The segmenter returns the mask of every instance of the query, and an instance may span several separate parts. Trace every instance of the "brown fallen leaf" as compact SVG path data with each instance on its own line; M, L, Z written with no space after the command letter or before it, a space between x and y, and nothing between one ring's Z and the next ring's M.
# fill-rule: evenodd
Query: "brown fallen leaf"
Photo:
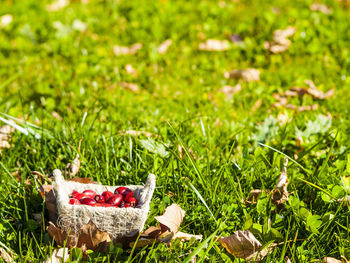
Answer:
M273 40L272 42L266 41L264 44L264 48L268 50L273 53L281 53L287 50L291 44L291 41L287 38L293 36L297 30L293 27L289 26L285 29L283 30L276 30L273 35Z
M7 14L0 17L0 28L3 28L9 25L10 25L13 20L13 16L9 14Z
M246 68L248 69L243 69L233 70L229 72L225 72L224 74L225 78L230 79L228 78L241 79L248 82L257 81L261 80L260 79L260 71L256 69L252 68Z
M199 45L199 50L206 51L225 51L229 49L230 48L230 44L229 41L225 40L209 39L205 41L207 42L201 43Z
M57 208L56 199L55 195L53 191L53 187L52 185L44 184L41 186L40 186L38 190L42 197L45 201L45 204L46 208L48 211L49 220L55 222L56 222L58 217Z
M287 190L287 188L289 181L287 175L287 170L288 158L285 158L284 165L282 169L281 173L278 179L276 186L272 191L268 189L264 190L260 189L255 189L251 190L249 194L247 199L243 200L247 205L256 204L257 200L262 193L267 193L267 194L271 193L271 202L279 206L288 201L288 198L289 194Z
M158 137L158 135L145 131L130 130L127 130L123 131L119 131L118 134L121 135L128 135L137 137L142 135L148 137Z
M185 215L185 212L179 205L175 204L170 205L172 206L167 207L163 215L161 216L156 216L155 218L160 224L162 230L164 229L168 230L173 234L177 233Z
M56 111L53 111L51 114L54 118L60 121L64 120L63 119Z
M125 64L125 69L127 73L128 74L133 75L135 78L138 74L137 71L131 64L127 64L126 66Z
M74 176L78 173L80 169L81 161L79 154L78 153L72 163L68 163L66 167L66 170L64 171L67 171L69 175L73 177Z
M280 205L289 200L288 199L289 194L287 188L289 181L287 176L287 172L288 158L285 158L284 164L279 178L277 184L275 188L272 192L272 202L275 204Z
M229 38L231 42L239 44L243 43L243 40L241 36L237 34L231 34Z
M5 126L0 127L0 149L3 148L10 148L10 143L11 135L15 130L12 126L8 125L3 125Z
M237 93L242 90L242 86L238 83L237 85L233 86L226 85L224 86L217 92L222 93L225 95L226 99L232 99L233 95Z
M172 42L172 40L170 39L168 39L166 40L159 45L157 49L158 53L163 54L165 54L170 46L171 46Z
M69 255L68 248L62 248L58 249L54 249L49 259L46 260L42 263L56 263L67 262L69 257Z
M260 251L259 251L262 247L262 245L255 237L250 231L247 230L243 231L237 231L233 233L233 235L226 237L219 237L218 241L219 241L222 246L231 254L236 257L245 259L249 261L259 261L263 259L272 249L272 248L277 245L273 243L269 246Z
M342 263L342 261L334 258L332 257L324 257L322 261L322 263Z
M250 115L252 115L255 111L261 107L262 103L262 99L261 98L257 100L252 107L250 111Z
M116 56L129 55L133 55L137 53L137 51L141 49L142 48L142 44L140 43L136 43L130 46L119 46L115 45L113 48L113 51Z
M155 217L155 219L159 221L160 225L156 227L152 226L146 230L142 234L141 232L140 238L136 244L134 240L128 244L131 247L135 246L140 247L153 244L155 242L162 242L168 244L175 239L179 239L182 241L188 241L192 238L199 240L203 239L201 235L194 235L178 231L179 228L185 214L185 211L181 209L180 205L174 204L166 208L166 209L162 216Z
M0 259L1 259L6 263L15 263L14 259L13 261L12 253L7 252L6 250L1 247L0 248Z
M176 233L173 237L173 239L180 239L182 241L190 241L192 237L193 238L200 241L201 239L202 241L202 235L196 235L185 233L180 231Z
M134 83L122 82L120 83L118 83L118 87L119 85L122 89L130 91L134 93L140 93L140 89L138 85Z
M285 262L286 263L292 263L288 256L287 256L284 258Z
M90 220L89 223L85 225L76 233L74 231L70 231L69 234L55 225L50 221L47 230L54 239L58 245L63 246L64 242L67 248L77 247L81 248L82 247L86 247L86 249L90 249L96 251L105 251L109 245L112 240L110 236L107 232L103 232L98 229Z
M323 4L317 3L319 2L314 2L310 7L311 10L313 11L317 11L325 14L328 15L332 14L332 12L333 12L331 8Z
M46 6L46 10L49 11L58 11L62 9L68 5L69 5L69 0L55 0L54 2L49 5Z

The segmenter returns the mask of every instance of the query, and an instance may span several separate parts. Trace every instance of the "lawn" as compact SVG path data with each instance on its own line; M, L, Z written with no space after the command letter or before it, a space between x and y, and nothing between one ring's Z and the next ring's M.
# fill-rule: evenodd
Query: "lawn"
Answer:
M18 126L0 145L0 248L11 256L15 262L42 262L58 247L43 226L35 220L34 214L41 213L45 218L49 215L38 189L42 182L31 171L49 174L56 168L62 169L80 153L81 165L77 177L87 177L107 185L144 184L149 173L155 174L157 182L145 228L158 225L155 217L164 213L166 207L176 203L186 212L180 230L184 232L203 236L202 242L192 239L186 243L176 239L170 244L159 243L137 248L111 247L109 253L88 252L87 258L81 259L79 249L69 250L70 262L186 262L194 257L200 262L246 262L230 254L216 239L228 236L239 230L248 230L264 245L277 244L261 262L286 262L285 256L292 262L321 262L325 256L350 261L350 210L343 198L350 195L350 2L346 0L317 2L296 0L218 1L135 1L115 0L65 1L5 0L0 5L0 116L2 121L14 119ZM288 197L282 204L276 204L271 193L264 191L275 188L287 157ZM246 202L252 189L264 190L257 201ZM277 39L275 31L289 28L294 31L286 37ZM240 69L257 69L246 76L244 71L228 72ZM214 50L208 50L207 39L213 39ZM275 52L267 45L276 45L284 51Z

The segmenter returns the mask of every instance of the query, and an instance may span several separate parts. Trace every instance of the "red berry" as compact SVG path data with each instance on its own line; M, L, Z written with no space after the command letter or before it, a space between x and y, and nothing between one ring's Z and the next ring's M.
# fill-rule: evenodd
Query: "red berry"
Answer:
M131 208L132 207L136 207L138 202L137 203L137 199L134 197L129 197L124 199L126 203L130 203Z
M119 205L120 208L123 208L125 204L125 202L126 201L122 200Z
M123 194L124 198L132 197L133 195L133 191L129 190L131 189L127 189L123 192L122 196Z
M114 192L106 191L102 193L102 195L106 201L107 200L112 196L115 195L112 193Z
M131 204L129 203L125 203L124 205L124 209L125 208L131 207Z
M80 193L76 194L74 198L78 199L79 200L80 200L87 197L84 193Z
M94 199L87 197L85 198L84 198L80 200L81 204L87 205L91 205L96 204L96 201Z
M103 196L101 195L96 195L94 198L97 203L105 203L105 200Z
M120 193L118 194L123 194L123 192L128 188L126 187L121 187L123 186L116 188L115 192L113 193L117 194Z
M73 205L77 205L81 204L79 200L74 198L72 198L69 200L69 204Z
M119 194L115 194L117 195L114 195L107 200L106 202L114 206L118 206L122 200L123 198L123 196Z
M108 203L103 203L102 205L105 207L112 207L112 205Z
M71 197L75 198L76 195L80 193L79 192L75 190L71 193Z
M96 192L92 190L89 189L82 192L88 197L93 198L94 198L96 194Z

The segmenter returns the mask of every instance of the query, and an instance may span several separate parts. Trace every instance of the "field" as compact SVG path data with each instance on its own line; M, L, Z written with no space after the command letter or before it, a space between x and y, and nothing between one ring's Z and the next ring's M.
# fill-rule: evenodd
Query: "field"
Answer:
M323 257L333 257L344 262L350 259L350 70L350 2L346 0L317 2L293 0L221 1L136 1L114 0L67 1L3 0L0 8L0 128L12 119L18 124L13 132L0 136L0 263L6 251L15 262L43 262L58 246L33 214L49 215L38 189L43 182L32 171L48 175L56 168L62 169L79 154L81 158L80 171L75 175L110 185L144 184L149 173L155 173L157 183L145 229L158 224L155 216L162 215L168 205L177 204L186 212L179 231L204 236L201 241L193 239L189 241L173 240L171 244L155 243L139 248L109 248L109 253L99 253L88 250L83 260L79 249L69 250L69 262L192 262L194 257L199 262L246 262L230 254L216 239L230 235L239 230L249 230L266 248L272 243L278 244L260 262L294 262L322 262ZM285 159L289 160L287 170L289 184L283 200L273 201L273 190L281 173ZM250 201L249 194L254 189L261 189L259 198Z

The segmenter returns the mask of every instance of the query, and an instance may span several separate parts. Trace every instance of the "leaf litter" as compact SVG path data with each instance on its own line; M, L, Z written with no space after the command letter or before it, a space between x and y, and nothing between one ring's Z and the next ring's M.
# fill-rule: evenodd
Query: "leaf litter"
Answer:
M319 2L314 2L312 5L311 3L310 10L320 12L324 14L329 15L333 13L333 10L329 7L323 4L317 3Z
M244 202L248 205L254 204L262 193L271 193L271 200L275 205L280 206L287 201L288 201L289 194L287 189L289 182L288 178L287 173L288 158L285 158L283 167L280 175L277 182L276 186L272 191L268 189L266 190L259 189L255 189L251 190L248 197Z
M260 71L257 69L252 68L249 68L245 69L240 69L232 70L229 72L225 72L224 74L225 78L230 79L241 79L244 81L248 82L259 81L260 79Z
M10 145L11 135L15 130L16 129L9 125L5 125L1 127L0 128L0 149L5 148L10 148ZM15 123L12 121L11 121L11 122Z
M242 231L240 230L235 232L231 236L225 237L219 237L218 240L221 245L232 255L238 258L242 258L248 260L249 262L254 261L260 261L278 244L272 243L266 247L262 249L262 245L255 237L250 231L246 230Z
M69 257L68 248L61 248L59 249L54 249L49 259L46 260L42 263L54 263L67 262Z
M198 49L202 51L225 51L229 49L230 47L230 42L227 40L208 39L204 42L199 44Z
M113 51L116 56L130 55L134 55L135 54L142 48L142 44L140 43L136 43L130 46L120 46L116 45L113 47Z
M168 39L166 40L159 45L157 49L158 53L163 54L165 54L170 46L171 46L172 42L172 40L170 39Z
M278 30L274 31L273 37L273 41L269 42L270 41L266 41L264 44L264 48L268 50L273 53L281 53L285 51L290 47L291 43L291 42L288 38L294 35L296 31L296 27L288 26L286 29L282 30Z
M15 261L13 259L12 253L6 251L4 248L0 247L0 259L1 259L6 263L15 263Z

